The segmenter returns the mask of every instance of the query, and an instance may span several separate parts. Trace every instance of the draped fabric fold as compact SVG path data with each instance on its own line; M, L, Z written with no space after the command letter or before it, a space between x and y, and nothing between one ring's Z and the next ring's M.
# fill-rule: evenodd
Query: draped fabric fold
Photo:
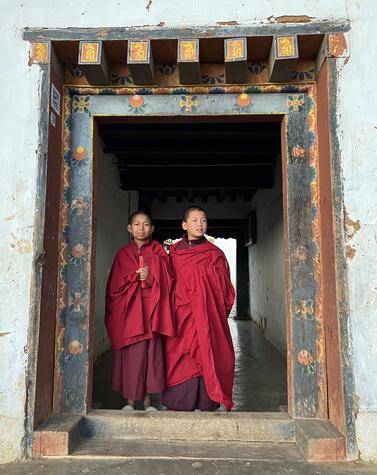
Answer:
M154 332L171 337L175 335L174 317L171 308L171 297L173 278L170 268L168 257L164 249L158 242L150 240L139 249L133 242L119 250L115 257L108 281L106 292L106 304L105 321L112 348L118 349L140 341L151 339ZM142 289L137 272L139 267L138 260L139 255L143 256L151 276L149 280L151 284L150 288ZM148 312L143 311L142 297L143 293L147 293L150 300Z
M234 376L234 351L227 319L234 301L234 289L231 283L228 263L222 251L206 240L204 243L185 250L177 249L178 242L172 247L170 255L176 278L174 295L175 299L175 312L177 337L166 339L165 352L166 382L168 388L184 382L201 374L204 379L208 395L212 401L224 404L228 411L232 406L232 391Z

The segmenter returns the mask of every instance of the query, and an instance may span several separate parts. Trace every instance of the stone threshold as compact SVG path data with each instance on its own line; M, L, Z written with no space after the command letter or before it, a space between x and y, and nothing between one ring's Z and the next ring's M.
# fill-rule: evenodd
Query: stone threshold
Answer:
M45 422L34 432L33 452L34 457L68 456L77 457L137 457L148 458L152 452L157 457L169 450L180 454L181 444L189 445L197 456L203 458L216 446L225 459L237 458L240 453L248 459L257 456L257 448L262 455L270 452L269 459L284 448L289 461L289 450L297 451L306 461L345 461L344 437L328 422L315 420L296 420L281 412L261 413L193 413L164 411L155 413L147 413L143 411L128 412L113 410L94 410L84 416L65 415L52 417ZM213 455L217 460L219 455Z

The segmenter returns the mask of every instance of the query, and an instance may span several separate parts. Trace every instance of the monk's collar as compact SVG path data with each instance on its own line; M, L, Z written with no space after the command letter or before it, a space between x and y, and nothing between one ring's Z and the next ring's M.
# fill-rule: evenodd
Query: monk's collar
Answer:
M137 245L133 238L131 238L132 240L132 242L135 248L139 251L143 248L147 246L151 241L151 239L146 240L142 245L140 248Z
M196 246L204 243L206 240L205 236L202 237L196 240L189 240L188 237L187 233L185 234L184 234L182 238L184 242L188 244L190 248L191 247Z

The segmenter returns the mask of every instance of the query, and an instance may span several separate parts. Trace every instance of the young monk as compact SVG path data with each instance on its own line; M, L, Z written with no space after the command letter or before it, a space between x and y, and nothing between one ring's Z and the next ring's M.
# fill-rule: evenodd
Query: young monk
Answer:
M234 290L231 283L228 263L222 251L206 239L207 221L206 212L201 207L190 207L185 211L182 226L186 233L181 240L171 247L170 256L176 280L174 290L176 329L176 337L166 339L165 349L166 383L167 388L163 395L162 402L170 410L192 411L198 409L204 411L217 410L222 403L229 412L232 407L232 391L234 375L234 352L227 318L234 301Z
M128 402L124 410L135 410L135 401L144 400L144 410L156 410L151 404L150 394L162 392L165 386L165 378L163 360L162 335L173 337L175 333L170 301L172 286L172 276L167 254L159 243L150 239L154 229L150 216L142 211L137 211L130 216L128 231L132 237L131 243L121 248L116 255L107 284L105 322L113 350L112 373L112 390L121 392Z

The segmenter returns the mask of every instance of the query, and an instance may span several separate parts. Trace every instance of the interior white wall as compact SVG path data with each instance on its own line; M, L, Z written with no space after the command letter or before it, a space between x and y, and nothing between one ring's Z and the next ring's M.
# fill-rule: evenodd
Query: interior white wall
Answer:
M275 188L267 190L259 190L252 200L251 209L255 209L257 214L257 240L256 244L249 246L249 270L250 292L250 314L252 319L256 324L264 329L265 336L285 355L287 347L286 340L285 307L284 241L283 214L281 184L281 169L280 164L277 168Z
M94 324L93 335L94 347L93 354L95 360L110 348L110 343L106 331L104 321L106 284L116 252L123 246L129 242L129 236L126 229L129 215L137 209L138 203L138 193L120 190L120 178L116 166L116 157L112 154L103 154L103 146L99 147L98 162L97 209L96 250L95 295Z

